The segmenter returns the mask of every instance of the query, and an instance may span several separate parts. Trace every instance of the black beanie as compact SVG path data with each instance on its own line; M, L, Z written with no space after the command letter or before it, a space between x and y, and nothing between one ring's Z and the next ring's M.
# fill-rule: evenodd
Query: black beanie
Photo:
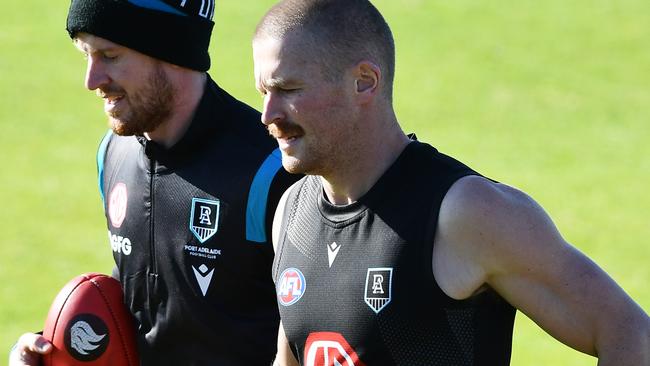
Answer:
M207 71L211 65L208 50L213 25L214 0L72 0L68 15L66 28L71 38L75 37L77 33L83 32L100 37L158 59L180 66L199 71Z

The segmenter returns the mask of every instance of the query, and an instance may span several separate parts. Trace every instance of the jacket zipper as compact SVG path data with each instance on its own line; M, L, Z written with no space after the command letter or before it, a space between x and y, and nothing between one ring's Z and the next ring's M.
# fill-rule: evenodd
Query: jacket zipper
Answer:
M149 183L150 195L150 236L149 234L150 242L149 241L150 249L150 275L154 277L158 275L157 266L156 255L154 227L155 223L155 204L154 199L155 195L154 188L154 179L156 171L156 159L150 159L150 179Z

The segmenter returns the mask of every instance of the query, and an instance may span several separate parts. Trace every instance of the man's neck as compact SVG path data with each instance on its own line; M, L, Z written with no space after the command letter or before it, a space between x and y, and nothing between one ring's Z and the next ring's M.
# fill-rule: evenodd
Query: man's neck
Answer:
M184 135L189 127L193 119L205 89L207 74L203 73L193 72L175 78L174 86L176 89L176 99L174 103L172 115L157 128L153 131L144 134L147 139L154 141L168 149L176 144Z
M349 204L356 201L369 191L380 178L396 160L411 140L404 134L396 120L386 127L374 129L378 134L374 135L370 134L366 139L367 144L363 146L361 151L345 163L342 164L330 174L321 176L326 197L332 204L339 205Z

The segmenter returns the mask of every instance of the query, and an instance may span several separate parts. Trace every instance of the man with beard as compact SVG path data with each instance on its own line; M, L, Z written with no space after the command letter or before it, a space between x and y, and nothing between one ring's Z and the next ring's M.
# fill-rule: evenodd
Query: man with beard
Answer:
M379 12L368 0L283 0L272 8L259 23L253 41L256 86L264 97L263 122L279 143L284 167L290 172L310 174L287 191L278 207L273 233L276 250L274 274L281 317L277 365L337 365L509 365L515 309L519 309L556 338L577 350L599 357L598 365L650 365L650 318L611 278L579 251L564 240L544 210L521 190L484 178L465 165L402 133L391 102L395 56L392 32Z
M275 353L278 318L271 272L273 252L270 242L271 217L282 192L296 179L282 170L280 153L260 122L259 113L221 90L206 72L210 65L208 48L212 27L214 1L110 0L72 0L67 21L67 29L76 46L87 58L85 86L102 98L111 128L100 144L97 158L100 190L104 204L109 239L116 264L114 276L121 281L127 306L135 318L142 365L269 365ZM21 336L11 356L11 365L37 364L42 354L51 353L52 345L36 333Z

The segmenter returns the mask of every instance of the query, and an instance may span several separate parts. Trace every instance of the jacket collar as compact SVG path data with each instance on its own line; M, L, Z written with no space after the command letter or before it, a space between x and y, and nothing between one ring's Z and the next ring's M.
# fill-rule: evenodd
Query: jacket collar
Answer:
M167 148L153 141L148 140L143 136L137 136L138 141L143 145L145 153L149 159L158 161L166 165L181 161L191 157L195 152L200 151L205 144L213 142L216 136L219 136L219 131L227 128L226 124L229 119L227 104L224 98L224 91L207 75L206 83L203 95L192 118L190 125L179 141L171 147Z

